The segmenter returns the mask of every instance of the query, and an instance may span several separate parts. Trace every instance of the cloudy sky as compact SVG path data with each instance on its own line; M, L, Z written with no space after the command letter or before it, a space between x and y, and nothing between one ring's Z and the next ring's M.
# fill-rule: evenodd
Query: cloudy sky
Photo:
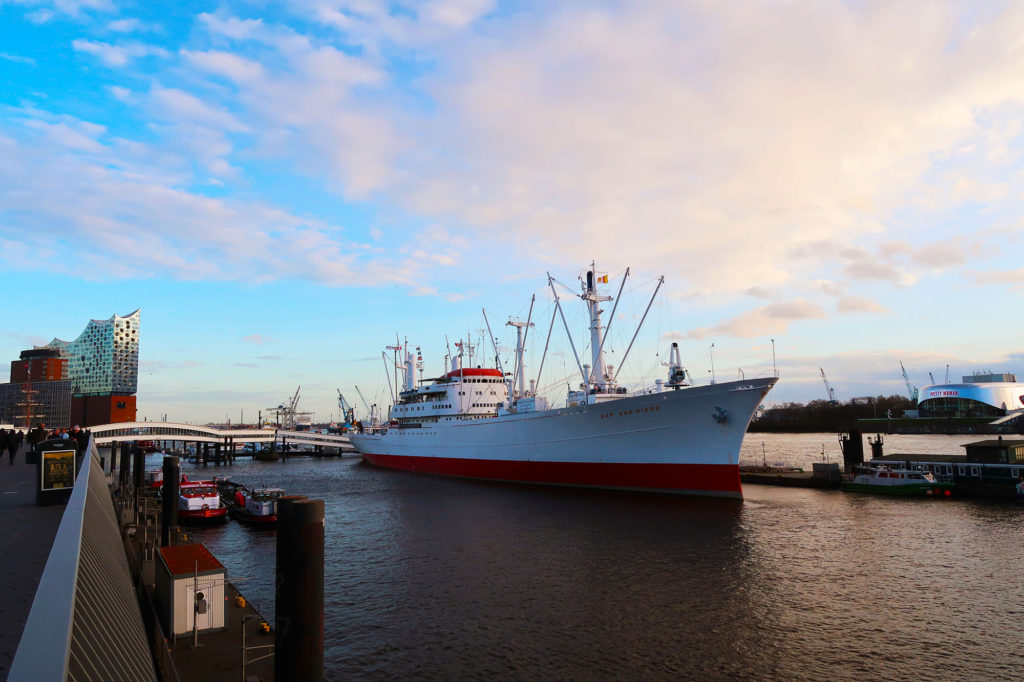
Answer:
M339 387L353 403L388 401L382 350L399 336L423 350L426 377L441 371L446 338L480 337L485 307L503 357L513 343L508 317L525 317L535 293L529 374L537 368L554 307L545 272L572 289L584 265L595 260L616 295L626 266L632 267L608 342L618 363L660 275L666 279L619 379L638 386L660 377L670 341L678 339L692 376L707 381L772 372L772 339L781 380L769 401L823 399L822 367L841 397L904 393L900 360L918 386L983 369L1024 373L1022 216L1024 212L1024 4L1016 2L862 1L503 2L478 0L149 3L117 0L0 0L0 358L6 363L32 344L76 337L89 320L143 309L138 413L151 419L237 421L302 391L301 406L329 419ZM558 324L540 384L560 398L576 364ZM568 321L582 332L583 317L571 312Z

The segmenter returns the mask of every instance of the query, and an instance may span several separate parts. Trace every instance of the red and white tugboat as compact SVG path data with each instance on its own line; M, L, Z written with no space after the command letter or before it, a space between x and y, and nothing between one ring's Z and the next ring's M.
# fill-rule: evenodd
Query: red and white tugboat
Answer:
M163 469L154 469L145 471L145 483L148 488L153 489L160 489L163 485Z
M200 481L190 482L184 476L179 486L179 501L178 508L179 522L183 524L219 523L226 520L228 510L221 503L216 484L212 481Z

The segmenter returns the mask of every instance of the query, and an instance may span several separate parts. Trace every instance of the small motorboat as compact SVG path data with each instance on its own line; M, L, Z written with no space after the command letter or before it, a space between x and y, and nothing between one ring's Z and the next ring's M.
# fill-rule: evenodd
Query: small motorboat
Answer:
M225 521L227 517L228 509L222 505L216 484L212 481L189 481L184 476L179 486L179 494L178 517L181 524L219 523Z
M277 508L278 500L284 493L284 489L264 487L251 489L243 485L227 480L219 480L217 484L220 492L221 500L232 518L242 522L257 526L273 526L277 524Z
M893 469L886 467L864 469L845 480L839 485L842 490L853 492L861 492L890 495L938 497L950 497L954 488L953 482L938 481L931 472L903 469Z

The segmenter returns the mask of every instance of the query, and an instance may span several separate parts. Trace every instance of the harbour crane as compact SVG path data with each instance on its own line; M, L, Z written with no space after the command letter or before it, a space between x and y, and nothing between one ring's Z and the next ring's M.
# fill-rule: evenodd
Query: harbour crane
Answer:
M933 374L930 370L929 372L929 376L931 384L935 385L935 382Z
M828 399L829 404L838 404L838 401L836 397L836 393L834 389L830 383L823 369L819 367L820 373L823 381L826 388Z
M289 429L294 429L298 423L306 417L312 417L312 412L299 412L297 408L298 407L301 385L300 385L293 396L288 400L287 405L283 403L275 407L267 408L266 413L275 415L275 423L280 424L282 428Z
M354 409L348 403L339 389L336 389L338 394L338 402L343 422L346 422L350 425L355 422L354 415Z
M918 400L918 389L912 386L906 371L903 365L902 361L900 361L902 375L906 385L910 399L916 404Z

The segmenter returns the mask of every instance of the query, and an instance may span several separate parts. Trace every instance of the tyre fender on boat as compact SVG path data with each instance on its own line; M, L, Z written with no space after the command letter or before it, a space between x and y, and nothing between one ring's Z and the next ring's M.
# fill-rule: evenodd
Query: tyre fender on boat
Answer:
M209 504L204 503L202 506L202 510L204 511L208 511L210 507L209 508Z

